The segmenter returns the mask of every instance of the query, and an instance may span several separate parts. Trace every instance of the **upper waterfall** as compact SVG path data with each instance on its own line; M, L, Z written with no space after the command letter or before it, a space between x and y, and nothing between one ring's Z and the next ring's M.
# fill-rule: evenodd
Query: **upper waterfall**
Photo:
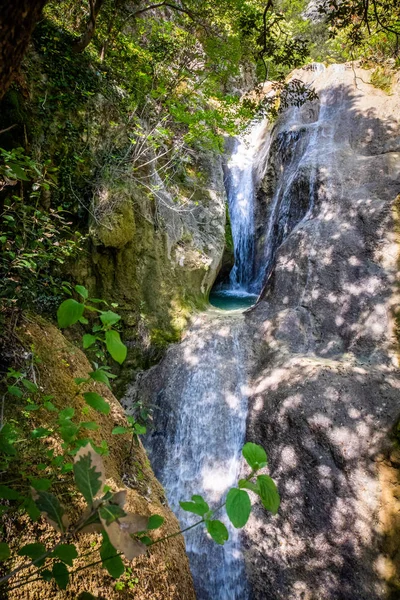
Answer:
M255 188L262 175L259 168L258 154L264 155L268 137L267 122L263 120L253 123L246 135L235 140L233 151L227 165L225 182L227 191L229 212L234 249L234 265L231 271L229 288L231 292L237 294L244 293L255 293L259 291L255 282L254 262L255 250L255 229L254 224L255 202ZM260 147L264 146L262 153Z

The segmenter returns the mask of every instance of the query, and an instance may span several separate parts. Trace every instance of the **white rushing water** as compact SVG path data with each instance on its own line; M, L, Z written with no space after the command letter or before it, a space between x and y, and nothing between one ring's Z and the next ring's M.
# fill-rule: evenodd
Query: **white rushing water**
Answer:
M154 429L145 442L154 471L166 489L169 504L178 516L182 529L194 523L199 518L180 509L179 500L189 501L193 494L201 494L214 509L222 503L227 492L238 480L242 466L241 449L244 444L247 412L246 369L248 348L251 344L244 317L239 313L210 312L197 318L181 344L171 347L162 363L148 377L147 392L156 408L154 412ZM321 99L321 109L311 107L309 122L298 108L289 109L272 135L265 122L255 124L245 138L237 141L228 164L226 180L235 257L235 264L230 276L230 285L222 292L238 296L259 293L274 264L277 249L297 225L312 217L318 177L318 145L325 134L329 115L328 107ZM231 539L222 547L210 540L203 526L186 532L185 539L198 600L246 600L250 597L238 533L223 517L223 511L215 516L226 521ZM276 179L268 210L268 217L261 245L255 237L256 187L269 166ZM323 73L323 68L314 68L316 78Z
M263 164L262 160L268 152L269 140L267 125L267 121L261 121L253 124L247 134L240 138L236 139L233 151L227 165L227 174L225 179L228 199L229 212L234 249L234 265L230 274L230 284L226 292L239 296L258 292L254 285L255 224L255 190L258 182L261 178L263 173L259 167Z
M169 376L161 379L162 390L156 394L159 410L154 411L154 433L148 437L146 444L154 471L165 487L169 503L179 519L182 529L199 521L198 517L179 508L179 501L189 501L194 494L201 494L214 510L224 501L228 490L237 484L242 466L241 451L245 438L247 407L245 349L240 341L243 335L244 320L241 314L222 314L216 311L212 314L199 316L182 343L169 351L164 364ZM226 519L223 509L214 515L225 522L229 532L229 541L221 546L212 541L202 525L185 533L185 541L198 600L247 600L249 595L238 532Z

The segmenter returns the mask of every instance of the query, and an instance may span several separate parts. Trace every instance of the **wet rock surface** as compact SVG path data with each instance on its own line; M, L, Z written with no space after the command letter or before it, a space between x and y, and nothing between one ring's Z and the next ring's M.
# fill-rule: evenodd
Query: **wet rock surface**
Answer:
M248 573L255 600L377 599L386 597L388 589L398 599L398 577L395 572L396 550L386 546L388 515L394 508L386 499L387 487L398 485L396 472L386 479L379 476L383 466L388 465L391 445L390 433L400 410L400 382L393 333L393 310L397 303L397 243L392 205L400 191L400 158L398 147L399 94L389 96L366 83L370 74L341 64L319 72L301 71L297 74L308 83L314 82L320 101L287 114L276 123L275 135L314 127L314 140L308 147L286 193L290 197L304 187L304 172L314 179L314 196L309 214L289 230L276 249L268 281L263 290L263 299L247 317L248 328L253 332L255 356L253 384L249 402L247 439L263 444L269 452L272 477L276 478L283 502L277 518L267 517L261 509L251 518L244 535ZM268 202L268 190L275 189L286 172L276 168L283 160L271 154L258 202Z

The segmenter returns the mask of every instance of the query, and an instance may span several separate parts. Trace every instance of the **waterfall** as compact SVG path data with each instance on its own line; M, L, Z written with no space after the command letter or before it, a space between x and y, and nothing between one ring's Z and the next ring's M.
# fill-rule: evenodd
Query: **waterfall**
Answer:
M171 348L162 366L168 370L167 378L161 373L161 388L156 395L157 409L154 413L154 432L147 437L145 444L155 473L165 487L170 505L178 517L182 529L198 521L199 517L184 511L179 506L179 500L190 500L192 495L200 493L214 510L224 501L227 491L237 484L242 466L241 449L245 440L247 404L245 369L246 357L241 339L244 324L242 315L218 315L214 318L200 316L181 344ZM229 541L223 546L217 545L206 533L203 525L185 533L185 541L198 600L247 600L249 595L238 533L220 510L214 517L225 522L229 532ZM171 370L170 360L180 368Z
M225 293L237 295L255 294L258 290L254 287L254 270L255 236L254 226L255 216L255 189L263 174L260 166L268 147L268 131L266 120L253 123L247 134L235 140L233 151L227 165L225 181L227 192L229 213L234 249L234 265L230 274L229 288L225 289Z
M155 473L165 487L170 505L175 512L183 529L195 523L198 517L182 510L178 501L189 501L194 494L201 494L213 509L223 502L227 492L238 480L242 466L241 449L244 444L248 401L247 396L246 367L252 342L242 313L210 312L197 317L181 343L170 348L161 364L141 381L141 391L156 408L154 412L154 430L146 437L145 444ZM325 108L305 122L300 109L293 106L270 132L266 121L254 124L246 136L237 140L227 166L226 183L233 240L235 262L225 294L254 296L259 293L274 264L277 249L298 224L312 217L318 177L317 168L318 140L325 124ZM214 517L224 520L229 530L229 540L223 547L214 543L201 525L185 533L185 541L198 600L248 600L250 594L246 578L238 531L229 524L221 512ZM256 233L256 191L261 178L269 176L269 167L274 176L267 220L262 239L258 239ZM312 67L318 77L323 69Z

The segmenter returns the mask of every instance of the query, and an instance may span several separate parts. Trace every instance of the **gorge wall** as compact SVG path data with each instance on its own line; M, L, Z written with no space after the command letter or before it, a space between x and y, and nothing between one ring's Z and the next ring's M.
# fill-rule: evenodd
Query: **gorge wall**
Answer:
M336 65L323 69L300 70L294 75L315 86L320 100L287 111L274 126L271 150L258 199L258 212L264 216L257 229L265 232L265 214L276 243L272 248L259 236L258 261L266 260L267 278L259 303L245 317L255 343L252 390L249 401L247 439L264 444L283 500L277 519L267 519L261 509L253 515L245 533L246 558L254 599L369 599L385 597L385 583L398 598L397 548L386 544L396 522L389 515L399 510L395 499L398 476L390 460L390 434L400 410L400 389L394 319L398 301L398 243L394 202L400 190L399 84L390 96L368 84L370 72L347 65Z
M155 468L178 516L185 521L177 501L199 490L214 498L209 476L211 463L215 464L214 480L220 482L219 494L241 470L228 460L239 448L243 397L248 403L246 439L266 447L271 471L283 500L277 517L272 517L258 504L241 536L239 548L227 546L218 561L220 568L216 575L210 540L187 538L198 600L214 600L216 584L222 599L228 590L229 599L278 600L369 600L398 597L398 493L397 452L393 450L393 428L400 411L400 380L397 357L398 341L395 334L395 312L398 305L398 243L396 198L400 191L399 85L391 96L367 83L372 72L349 65L314 65L293 74L316 89L319 100L286 110L264 137L271 150L258 168L262 170L255 208L254 274L259 272L260 300L240 318L211 310L196 319L180 345L171 346L162 362L144 375L125 400L128 409L137 394L155 406L154 427L147 441ZM237 421L237 443L228 447L230 423ZM245 561L247 583L238 565L232 578L233 559Z

